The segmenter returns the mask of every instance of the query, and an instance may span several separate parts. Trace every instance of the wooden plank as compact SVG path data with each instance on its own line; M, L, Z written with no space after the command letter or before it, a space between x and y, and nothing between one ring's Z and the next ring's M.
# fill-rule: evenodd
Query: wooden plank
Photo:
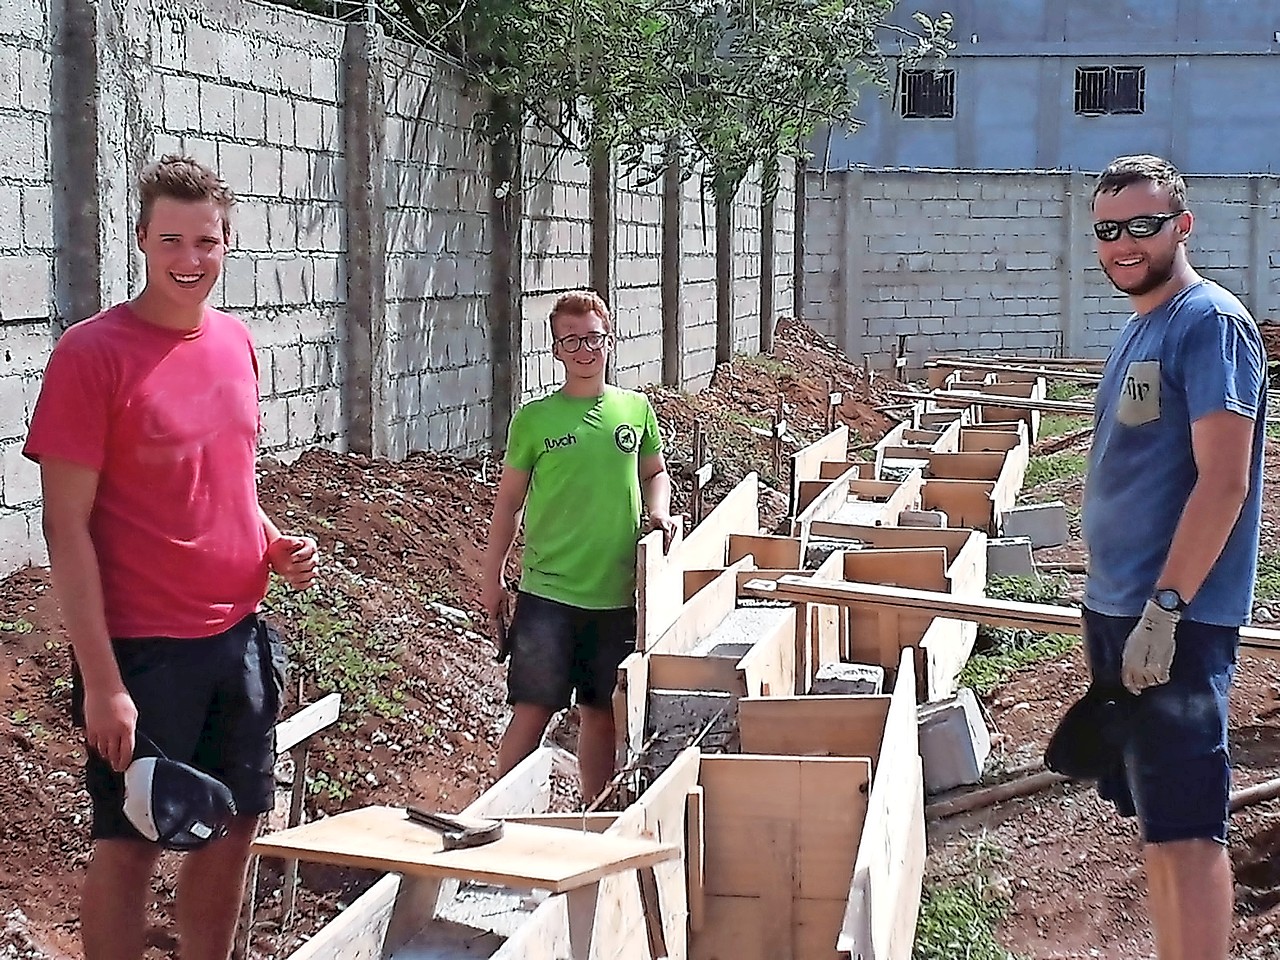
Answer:
M693 939L691 957L695 960L774 960L765 953L762 929L771 920L761 907L759 898L717 896L708 899L708 920L702 932ZM844 900L817 900L799 898L793 901L793 942L794 956L803 960L843 960L834 948L845 908Z
M715 580L723 571L723 567L707 569L685 570L683 576L683 594L684 602L688 603L701 589Z
M799 482L821 478L819 471L823 462L830 461L843 460L848 456L849 436L849 428L842 423L829 433L793 454L790 459L790 503L789 514L794 516L799 510L796 500Z
M997 480L1005 464L1006 457L1001 453L992 452L930 454L927 479Z
M331 693L320 700L303 708L275 726L276 751L278 755L285 753L308 738L336 721L340 713L341 697L340 693Z
M662 690L722 691L737 696L745 696L747 691L745 677L738 665L740 658L702 655L678 655L654 653L649 656L649 690Z
M619 815L613 812L574 813L573 814L549 813L506 815L499 818L505 821L554 827L593 833L603 833L617 821Z
M852 461L842 459L824 462L820 467L818 480L833 480L850 471L856 470L858 478L865 479L873 479L871 469L872 465L864 461Z
M762 856L765 872L759 879L760 887L758 893L761 918L765 918L760 926L764 956L781 960L794 960L793 890L797 887L797 824L792 821L769 821L761 824Z
M705 833L703 788L699 785L691 788L688 794L688 802L686 826L686 849L687 881L690 928L695 933L704 928L706 912L705 871Z
M813 576L816 572L811 570L757 569L740 571L737 576L738 587L740 592L743 584L753 579L776 579L783 576Z
M949 526L964 527L992 533L995 516L992 494L995 486L994 481L962 480L929 480L924 483L921 495L921 503L924 510L943 510L947 514Z
M848 500L851 483L860 480L860 468L852 468L832 481L807 481L801 485L799 514L793 516L792 529L792 536L803 536L802 531L808 522L828 519L840 510Z
M988 372L1029 374L1033 376L1089 384L1098 384L1101 380L1101 373L1062 369L1058 369L1031 361L1024 363L1000 362L973 360L947 359L949 360L928 360L925 364L926 368L949 370L967 370Z
M962 452L1002 452L1010 450L1018 446L1021 440L1017 433L1011 431L973 427L963 429L961 433L960 448Z
M879 583L912 588L944 591L948 590L947 567L947 555L944 546L883 549L879 548L847 551L844 556L844 579L849 581Z
M923 781L919 750L913 661L908 651L903 654L885 725L880 764L872 781L864 829L864 842L859 845L844 919L836 949L858 956L906 960L911 956L911 934L905 932L904 914L910 916L912 932L919 903L924 861Z
M811 535L827 538L846 539L881 549L901 549L917 547L943 547L951 564L974 535L973 531L951 528L876 526L823 521L812 524Z
M653 652L683 653L692 649L711 633L736 605L738 573L755 568L754 557L746 556L725 568L711 583L704 587L687 603L682 605L676 618L661 635L648 644L646 649Z
M925 686L924 698L930 701L944 699L954 694L957 687L959 674L967 662L976 639L978 625L969 621L935 616L929 623L919 641L922 657L917 659L917 666L923 661Z
M798 569L803 566L801 559L800 542L797 538L765 534L730 534L728 540L728 562L731 564L748 555L753 555L757 566L769 568L789 568Z
M891 697L887 696L807 696L792 697L748 697L739 701L739 727L743 753L811 756L867 757L876 765Z
M893 395L913 399L924 399L941 406L951 407L989 406L994 409L1084 414L1093 414L1093 405L1088 403L1019 397L1001 396L989 393L984 387L984 391L966 390L940 390L927 393L907 390L893 391Z
M726 564L727 539L730 533L754 533L759 532L758 476L751 472L708 515L700 525L685 537L682 532L667 554L663 555L661 531L655 531L642 538L637 549L637 650L645 650L679 618L683 602L683 575L686 570L720 568Z
M620 770L641 753L644 745L647 722L649 680L648 673L650 655L643 653L632 653L619 666L618 677L612 700L618 746L617 766Z
M518 823L508 823L500 840L480 847L445 851L440 833L409 820L403 808L375 805L346 812L258 838L253 851L259 855L386 870L427 877L472 880L502 885L562 892L593 883L612 873L655 864L680 856L677 847Z
M739 661L738 668L742 673L748 695L785 695L796 691L797 675L796 651L797 617L801 614L798 607L790 617L781 620L773 630L758 637L749 650Z

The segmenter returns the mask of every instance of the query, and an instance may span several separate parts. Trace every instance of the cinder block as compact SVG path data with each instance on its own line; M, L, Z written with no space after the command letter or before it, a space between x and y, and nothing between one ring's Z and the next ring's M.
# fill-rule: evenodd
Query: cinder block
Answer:
M1035 566L1032 554L1032 541L1027 537L1012 537L992 538L988 540L988 555L987 566L988 576L1029 576L1035 574Z
M1033 548L1057 546L1066 542L1069 534L1065 504L1061 500L1015 507L1002 514L1002 532L1004 537L1028 537Z
M815 675L809 691L810 695L878 695L883 692L884 678L884 667L877 665L850 663L829 663L821 666Z
M951 699L921 706L918 724L926 792L932 794L940 793L958 786L977 783L980 779L990 750L990 737L976 698L970 689L962 688Z

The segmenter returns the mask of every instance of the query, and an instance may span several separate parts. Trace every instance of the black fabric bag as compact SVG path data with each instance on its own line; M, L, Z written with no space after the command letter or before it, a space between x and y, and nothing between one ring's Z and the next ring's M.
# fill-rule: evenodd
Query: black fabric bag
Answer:
M1092 780L1100 779L1119 768L1130 733L1136 697L1123 688L1094 684L1069 708L1059 723L1046 748L1044 760L1047 769L1075 779Z
M125 789L124 812L126 817L144 838L171 850L194 850L227 834L231 820L236 814L236 806L230 789L216 778L190 765L167 758L150 739L139 733L138 740L145 743L155 755L136 757L124 773Z

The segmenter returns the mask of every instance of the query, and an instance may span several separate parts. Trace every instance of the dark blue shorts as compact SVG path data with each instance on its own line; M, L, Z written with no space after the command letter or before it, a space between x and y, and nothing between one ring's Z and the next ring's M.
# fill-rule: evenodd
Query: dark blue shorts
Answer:
M521 592L518 597L509 633L508 702L512 704L534 704L556 710L568 707L575 692L577 703L591 708L609 709L620 663L636 648L636 613L634 608L595 610L580 608Z
M222 633L202 639L143 638L113 640L113 648L125 686L138 709L137 728L171 759L192 764L218 778L231 789L239 814L256 815L270 810L274 803L275 726L283 696L286 653L277 633L253 614ZM93 805L93 839L140 839L123 812L124 780L103 758L90 749L85 767L86 785ZM78 671L73 677L72 720L83 727L83 687ZM148 755L145 745L135 755Z
M1125 753L1123 767L1098 782L1099 796L1114 803L1120 816L1137 816L1145 843L1160 843L1209 838L1225 844L1229 814L1230 768L1227 741L1229 687L1234 674L1240 630L1183 620L1177 630L1175 655L1168 684L1146 689L1137 699L1132 730ZM1086 651L1094 679L1118 685L1124 643L1138 619L1107 616L1085 609L1083 622Z

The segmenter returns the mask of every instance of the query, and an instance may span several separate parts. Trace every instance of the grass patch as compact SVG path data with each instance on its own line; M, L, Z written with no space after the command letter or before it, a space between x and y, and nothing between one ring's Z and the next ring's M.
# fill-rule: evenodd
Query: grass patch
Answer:
M1267 553L1259 556L1255 591L1257 601L1272 601L1280 599L1280 555Z
M776 376L787 376L794 377L797 371L793 365L787 362L769 355L761 354L751 354L749 355L740 355L735 359L740 363L767 372Z
M973 654L959 675L959 684L973 688L979 696L985 698L1017 671L1033 664L1056 658L1075 648L1080 642L1078 637L983 625L979 627ZM1031 603L1062 604L1067 582L1062 578L1024 577L992 577L987 586L987 597Z
M1082 454L1069 451L1061 451L1057 453L1030 458L1023 483L1027 487L1034 487L1052 481L1082 476L1087 466L1087 457Z
M1092 422L1091 418L1086 416L1059 414L1046 414L1041 417L1038 439L1043 440L1063 436L1090 427Z
M1267 438L1274 441L1280 441L1280 423L1268 422L1265 427L1265 433Z
M1092 394L1093 387L1088 384L1071 381L1058 381L1048 385L1046 392L1046 399L1058 401L1068 401Z
M1000 876L998 868L1004 861L1004 853L997 845L980 839L957 868L968 875L948 879L923 890L912 960L1018 960L1015 956L1003 948L996 939L995 930L1009 908L1011 892L1007 881Z

